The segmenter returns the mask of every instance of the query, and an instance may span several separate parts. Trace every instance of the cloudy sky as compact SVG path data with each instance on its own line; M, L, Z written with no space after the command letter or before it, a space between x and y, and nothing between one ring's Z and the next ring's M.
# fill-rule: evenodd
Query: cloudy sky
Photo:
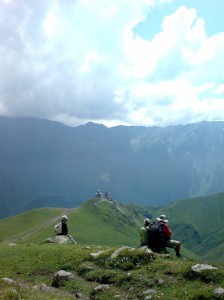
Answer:
M104 124L108 126L123 125L165 126L179 124L184 124L206 120L211 121L224 119L224 19L223 0L71 0L0 0L0 115L13 116L39 117L62 122L67 125L76 126L91 121Z

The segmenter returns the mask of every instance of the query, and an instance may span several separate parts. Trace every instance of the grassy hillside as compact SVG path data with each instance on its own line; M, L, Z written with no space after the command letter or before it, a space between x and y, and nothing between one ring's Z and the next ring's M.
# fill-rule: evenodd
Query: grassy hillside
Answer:
M13 247L5 246L0 246L0 260L1 270L0 284L1 288L0 293L0 299L9 300L9 299L40 300L75 299L78 295L83 299L96 299L100 300L123 299L148 299L175 300L181 299L190 300L213 299L214 289L224 285L224 270L218 266L218 269L196 274L192 272L191 267L198 262L176 258L175 256L166 256L158 255L153 259L138 249L128 251L127 249L120 252L116 258L112 259L111 255L117 248L91 246L57 245L41 244L43 245L18 245ZM64 270L70 272L74 275L74 279L70 281L64 281L59 284L58 288L52 288L54 274L60 270ZM95 293L93 289L102 284L106 285L106 289ZM97 253L99 250L104 252L96 258L91 257L91 253ZM1 278L8 278L13 280L13 283L9 283Z
M62 208L42 208L26 212L22 214L10 217L0 220L0 242L26 242L30 238L40 237L40 239L45 236L51 232L52 234L52 229L49 228L60 219L61 215L67 212L67 210Z
M158 210L157 215L161 213L165 213L169 220L170 226L173 231L173 237L181 240L186 247L205 260L223 262L224 260L224 193L221 193L205 197L192 198L178 201L161 209Z
M182 252L186 258L199 259L206 262L217 262L223 265L224 257L224 235L223 224L224 208L223 204L224 200L224 192L213 196L200 198L195 198L178 201L166 207L155 209L135 207L121 204L114 201L109 201L105 199L93 198L83 204L77 208L64 209L60 208L45 208L33 210L20 215L0 220L0 241L3 245L12 242L19 244L24 244L31 243L40 244L46 239L54 234L54 226L60 219L63 214L68 214L69 218L68 224L69 228L69 232L80 245L87 244L91 245L114 246L120 246L124 245L138 247L140 242L139 229L142 226L145 216L149 217L153 220L163 212L167 215L173 234L172 238L182 241Z
M139 228L142 224L143 216L131 207L130 207L96 198L94 198L76 209L67 209L45 208L33 210L20 215L0 220L0 241L6 243L10 242L23 243L40 243L50 236L54 235L54 226L65 212L69 217L68 225L69 227L69 232L79 244L87 243L91 244L110 245L126 245L135 246L139 245Z

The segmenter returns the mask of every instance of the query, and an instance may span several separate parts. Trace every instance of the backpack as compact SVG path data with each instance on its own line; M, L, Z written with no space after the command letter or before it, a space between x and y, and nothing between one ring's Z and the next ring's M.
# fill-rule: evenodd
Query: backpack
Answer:
M164 248L163 242L162 231L163 224L160 224L156 222L150 224L148 228L147 227L148 237L148 247L153 250L155 251L159 251L163 248Z
M61 234L62 232L62 225L60 221L59 223L54 226L55 232L57 234Z

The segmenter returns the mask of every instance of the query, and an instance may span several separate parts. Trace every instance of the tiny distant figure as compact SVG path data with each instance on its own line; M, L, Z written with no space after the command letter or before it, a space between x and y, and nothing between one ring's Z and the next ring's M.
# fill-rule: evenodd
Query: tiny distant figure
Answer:
M150 224L151 220L150 222L150 219L146 218L145 220L144 218L144 226L140 228L140 239L141 237L140 247L147 246L148 246L148 228Z
M77 242L73 239L71 235L68 234L68 224L67 226L68 216L66 215L64 215L59 223L55 225L55 231L57 235L65 235L73 242L71 243L77 244Z
M158 217L157 219L158 223L162 225L162 240L164 247L173 248L174 248L177 257L181 257L180 251L180 247L181 243L180 242L176 240L172 240L171 238L172 232L170 228L169 227L167 218L166 220L166 215L160 215L159 219Z

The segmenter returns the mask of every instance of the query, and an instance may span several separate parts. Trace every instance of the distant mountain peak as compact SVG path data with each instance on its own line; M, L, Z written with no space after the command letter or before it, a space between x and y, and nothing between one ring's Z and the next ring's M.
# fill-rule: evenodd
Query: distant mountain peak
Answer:
M105 125L93 122L88 122L86 123L82 126L91 127L107 127Z

